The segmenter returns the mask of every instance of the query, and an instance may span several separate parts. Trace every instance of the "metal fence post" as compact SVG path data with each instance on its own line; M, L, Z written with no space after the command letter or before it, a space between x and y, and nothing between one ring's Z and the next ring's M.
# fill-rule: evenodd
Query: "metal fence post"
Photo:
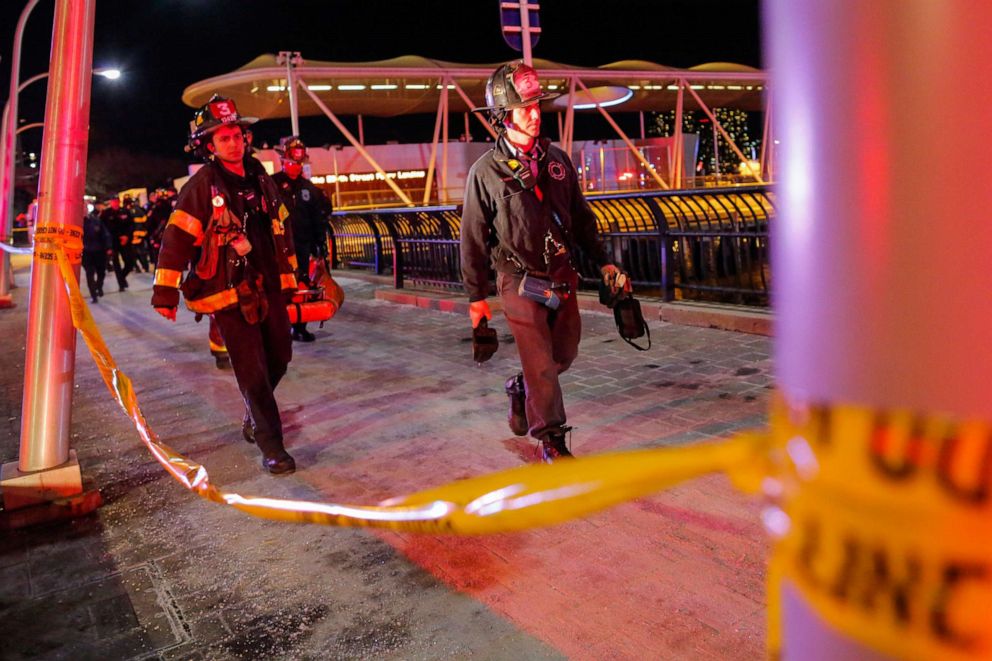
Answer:
M669 235L667 219L655 198L646 198L646 203L651 212L655 222L658 234L659 247L660 287L661 297L664 302L670 302L675 300L675 285L674 270L675 258L673 246L673 240Z
M394 284L396 288L402 288L404 279L403 274L404 261L402 255L402 251L397 230L392 224L385 221L382 223L385 227L393 247L393 264Z

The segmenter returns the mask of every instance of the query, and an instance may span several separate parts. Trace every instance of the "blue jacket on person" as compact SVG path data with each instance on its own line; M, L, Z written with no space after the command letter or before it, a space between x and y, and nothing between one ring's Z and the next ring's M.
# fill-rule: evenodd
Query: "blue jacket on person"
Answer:
M84 217L83 228L83 250L86 252L97 252L102 253L112 249L113 245L113 238L104 222L95 214L90 214Z

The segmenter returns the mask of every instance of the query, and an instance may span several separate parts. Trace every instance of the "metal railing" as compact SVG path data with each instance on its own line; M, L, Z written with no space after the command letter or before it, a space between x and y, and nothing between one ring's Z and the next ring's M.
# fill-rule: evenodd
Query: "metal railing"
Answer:
M587 198L597 217L599 233L610 256L628 272L639 291L668 300L689 299L760 305L768 305L769 276L768 259L768 222L775 214L774 199L768 185L730 188L611 194ZM460 208L453 206L336 212L332 220L334 266L371 269L378 275L390 270L397 288L409 283L447 289L462 289L459 250ZM580 253L576 258L584 287L595 288L599 279L598 269Z

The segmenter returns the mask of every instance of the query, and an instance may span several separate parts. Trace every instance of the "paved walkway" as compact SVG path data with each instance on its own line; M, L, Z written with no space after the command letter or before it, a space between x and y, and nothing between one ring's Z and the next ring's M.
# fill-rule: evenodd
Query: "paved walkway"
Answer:
M664 493L552 528L478 538L424 536L276 523L252 518L188 494L159 468L111 401L82 342L78 344L72 438L88 488L100 488L106 504L89 518L0 534L0 626L3 658L320 659L754 659L763 657L765 540L756 503L738 495L721 476L705 477ZM133 378L146 417L165 443L207 466L215 483L238 493L360 504L534 461L534 445L512 435L506 427L503 380L516 370L516 355L502 317L493 320L503 344L495 358L481 368L472 364L467 317L375 299L376 284L341 276L348 300L310 345L295 344L290 372L278 391L290 450L301 468L292 476L277 479L261 472L257 450L240 439L241 402L231 373L217 370L207 350L207 326L183 311L175 326L156 316L148 304L151 276L138 275L127 293L116 293L112 275L94 315L122 369ZM763 424L771 387L768 337L652 322L653 350L641 354L621 342L608 315L584 312L581 355L564 380L575 454L694 443ZM0 312L0 335L5 341L0 372L0 461L15 460L19 434L27 287L13 290L17 308Z

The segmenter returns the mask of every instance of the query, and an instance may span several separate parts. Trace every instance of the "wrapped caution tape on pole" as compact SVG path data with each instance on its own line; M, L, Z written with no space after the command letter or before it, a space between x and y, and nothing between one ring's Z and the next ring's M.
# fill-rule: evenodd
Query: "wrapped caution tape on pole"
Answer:
M992 658L992 417L989 266L992 262L992 164L986 144L972 132L992 92L991 3L966 0L766 0L764 15L775 108L779 213L773 230L774 298L777 307L775 361L783 403L774 411L772 430L777 442L804 457L805 468L780 485L782 506L770 527L779 534L770 573L770 649L785 659L985 659Z

